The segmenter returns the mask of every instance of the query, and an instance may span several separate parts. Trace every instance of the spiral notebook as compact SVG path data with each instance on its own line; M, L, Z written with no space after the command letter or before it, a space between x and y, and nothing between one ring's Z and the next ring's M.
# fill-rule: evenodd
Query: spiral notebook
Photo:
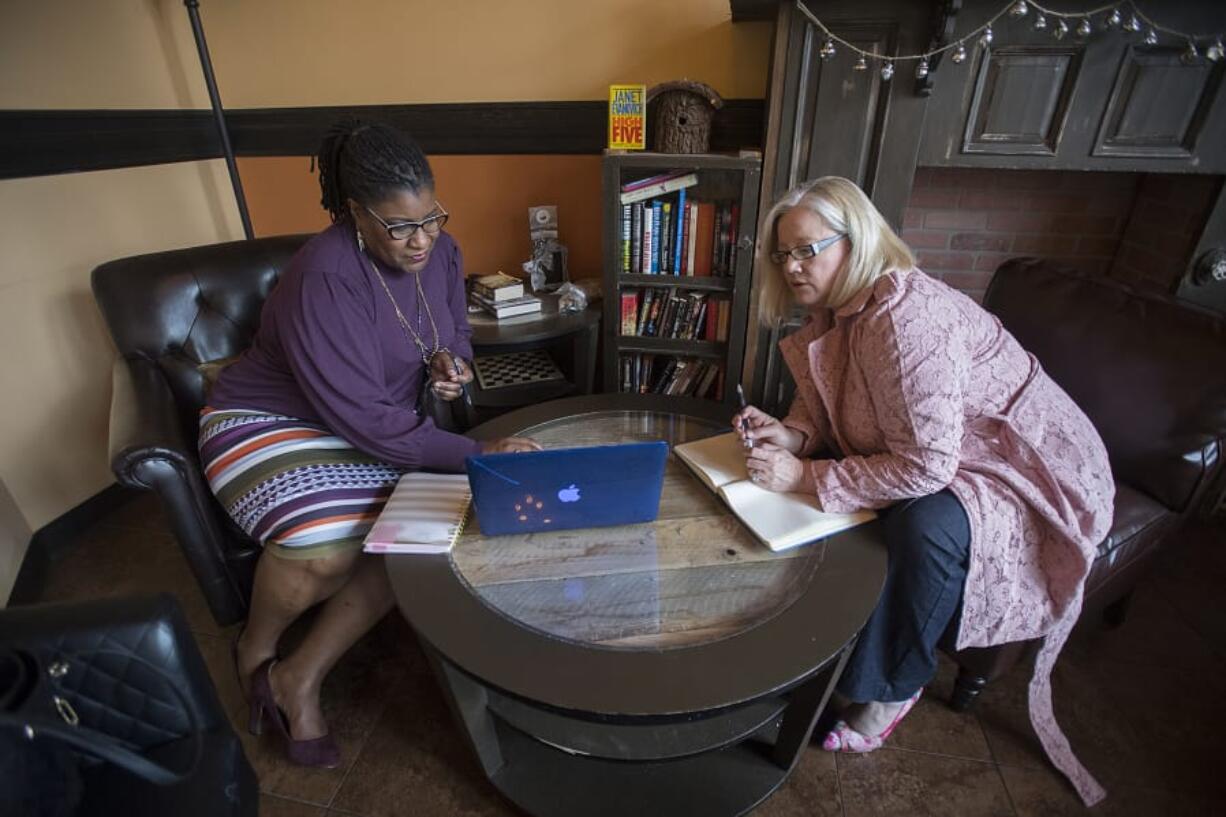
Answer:
M761 488L749 480L745 462L745 453L736 434L731 432L675 446L674 453L693 470L696 476L721 498L754 535L772 551L781 551L817 540L870 521L877 516L874 512L835 513L820 511L816 498L799 493L778 493Z
M369 553L390 554L432 554L449 552L463 531L472 496L467 475L408 472L401 477L384 508L364 540L364 551Z

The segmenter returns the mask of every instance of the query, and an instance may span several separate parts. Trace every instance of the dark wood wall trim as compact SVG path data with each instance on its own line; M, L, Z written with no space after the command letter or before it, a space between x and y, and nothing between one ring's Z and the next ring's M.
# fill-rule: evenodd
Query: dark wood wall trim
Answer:
M573 101L249 109L228 110L227 120L237 156L307 155L315 152L325 128L345 114L387 121L412 133L428 154L600 154L606 143L606 103L602 101ZM47 111L0 110L0 178L13 178L216 158L221 156L221 147L208 110L69 110ZM758 99L728 100L716 116L712 131L712 151L762 146L764 102Z
M9 110L0 112L0 178L12 178L155 164L220 157L220 141L208 110L53 110L43 111Z

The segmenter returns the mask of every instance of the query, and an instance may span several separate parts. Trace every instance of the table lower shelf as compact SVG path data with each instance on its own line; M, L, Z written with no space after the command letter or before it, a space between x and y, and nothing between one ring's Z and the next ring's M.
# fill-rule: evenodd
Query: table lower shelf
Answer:
M630 763L571 754L544 744L495 718L497 735L503 749L504 764L490 779L503 794L535 817L625 817L629 815L743 815L758 805L785 781L789 770L780 767L770 760L770 743L751 739L704 754L666 761Z

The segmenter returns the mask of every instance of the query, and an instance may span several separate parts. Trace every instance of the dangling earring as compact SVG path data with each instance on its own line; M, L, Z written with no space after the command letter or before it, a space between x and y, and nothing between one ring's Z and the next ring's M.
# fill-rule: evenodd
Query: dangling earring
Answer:
M355 231L357 244L360 252L365 252L365 243L360 228L355 227Z

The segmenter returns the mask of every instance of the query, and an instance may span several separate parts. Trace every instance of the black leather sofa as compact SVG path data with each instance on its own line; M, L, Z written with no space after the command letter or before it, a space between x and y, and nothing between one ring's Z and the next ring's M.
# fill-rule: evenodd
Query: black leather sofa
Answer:
M1136 582L1158 549L1178 541L1182 522L1207 498L1221 493L1223 448L1226 443L1226 318L1161 295L1141 292L1102 277L1091 277L1037 258L1010 259L995 272L983 302L1093 421L1108 450L1116 486L1114 522L1088 577L1081 621L1104 617L1109 625L1121 623ZM1023 642L982 649L955 650L953 627L941 644L960 666L951 706L961 710L969 708L984 685L1036 650L1038 642Z

